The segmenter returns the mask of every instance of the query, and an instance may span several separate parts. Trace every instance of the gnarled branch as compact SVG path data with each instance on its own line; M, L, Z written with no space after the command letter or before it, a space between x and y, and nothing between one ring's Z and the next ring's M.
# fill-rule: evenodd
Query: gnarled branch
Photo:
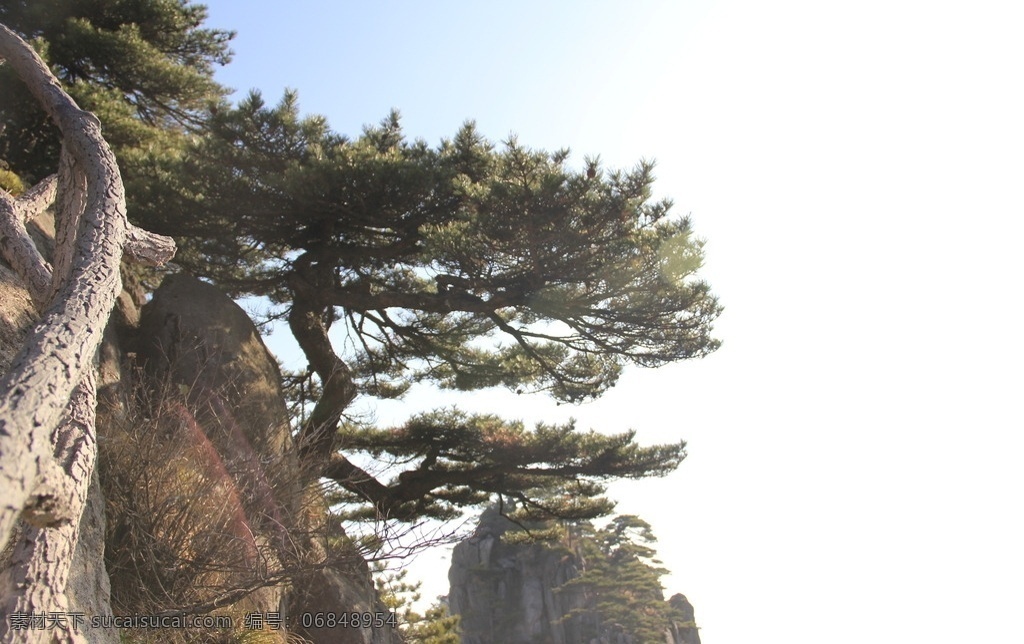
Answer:
M102 138L98 118L76 106L32 48L11 30L0 24L0 56L13 69L62 132L65 159L56 181L49 177L16 201L0 193L0 245L27 284L42 317L13 361L10 372L0 380L0 508L0 549L8 542L16 519L24 515L34 526L35 547L21 543L14 556L23 573L15 582L14 596L3 598L4 609L24 605L37 612L64 609L67 557L51 558L73 552L85 496L95 460L95 412L94 358L121 287L120 262L130 241L123 186L113 153ZM59 186L63 191L58 203L59 231L54 270L46 263L25 232L24 222L54 201ZM132 238L140 248L157 248L152 257L170 257L174 242L139 233ZM7 623L0 623L0 638L14 642L19 635L7 632ZM81 636L69 632L62 641L81 641Z

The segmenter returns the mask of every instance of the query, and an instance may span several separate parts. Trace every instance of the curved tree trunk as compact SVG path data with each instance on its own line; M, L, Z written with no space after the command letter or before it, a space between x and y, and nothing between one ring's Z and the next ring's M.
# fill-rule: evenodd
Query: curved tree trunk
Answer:
M164 263L174 255L173 241L132 228L126 218L123 186L114 156L102 138L97 117L82 110L66 95L41 59L16 34L0 24L0 57L14 70L62 131L64 151L58 180L47 179L17 200L0 190L0 250L25 281L42 317L0 384L0 550L6 544L19 517L30 525L14 549L13 564L0 591L0 639L6 642L77 642L85 640L73 630L20 628L24 615L67 612L65 589L96 453L95 426L95 354L121 286L119 269L122 255L151 264ZM23 223L54 200L54 183L57 187L58 217L57 246L52 269L29 239Z

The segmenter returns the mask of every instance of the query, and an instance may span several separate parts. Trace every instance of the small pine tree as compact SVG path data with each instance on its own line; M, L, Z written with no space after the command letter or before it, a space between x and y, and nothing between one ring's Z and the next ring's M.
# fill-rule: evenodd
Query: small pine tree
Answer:
M581 575L560 587L559 592L576 591L585 596L585 607L573 613L584 627L591 630L588 636L598 638L612 630L620 630L631 635L637 643L662 642L670 622L670 606L664 599L660 578L669 571L661 567L652 544L656 541L648 523L633 515L616 516L606 527L596 529L589 523L572 526L572 543L581 563Z
M406 581L408 570L391 572L378 562L374 566L375 581L379 595L383 603L398 615L400 633L404 641L413 644L459 644L460 640L458 625L459 617L449 615L447 607L441 599L421 614L412 609L412 605L420 599L420 588L423 582L412 582Z

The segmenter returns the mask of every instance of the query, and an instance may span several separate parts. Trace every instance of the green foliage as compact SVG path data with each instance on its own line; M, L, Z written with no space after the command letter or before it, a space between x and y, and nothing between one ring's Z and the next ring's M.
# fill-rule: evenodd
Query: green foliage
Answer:
M168 147L174 133L195 128L203 122L207 108L222 101L226 91L212 80L214 66L229 63L231 32L201 27L207 16L206 7L186 0L113 0L101 2L70 2L66 0L0 0L0 21L32 42L64 87L80 106L97 114L103 124L104 136L121 161L122 172L130 176L136 157L143 151ZM7 126L0 135L0 153L18 173L36 180L55 171L60 141L54 128L10 70L0 66L0 120Z
M485 139L471 122L435 147L405 138L397 112L353 139L332 132L323 117L300 115L296 93L290 91L273 107L254 91L234 109L222 109L210 119L208 132L177 154L153 154L142 167L148 179L136 193L133 212L148 229L175 235L181 249L176 261L238 295L265 296L280 307L272 316L286 317L311 366L305 373L289 374L290 392L313 394L292 407L306 418L302 433L318 454L358 450L410 467L385 484L345 461L328 476L341 483L337 501L373 501L367 514L409 519L425 515L449 518L462 506L484 503L496 495L518 505L520 512L564 511L567 517L590 517L611 511L598 480L611 476L663 475L682 460L682 443L641 450L628 433L613 437L577 433L572 426L525 429L498 419L439 414L420 417L393 431L353 426L331 433L355 394L396 398L418 381L464 391L501 386L521 393L544 392L565 403L596 398L614 384L625 364L652 366L706 355L719 347L710 330L721 309L707 285L695 277L703 256L703 242L694 236L688 219L669 217L671 202L652 200L653 164L644 161L629 171L605 171L594 158L580 171L567 166L569 151L531 151L512 138L499 145ZM541 491L557 491L566 501L546 510L532 499Z
M671 202L652 199L653 163L643 161L630 171L605 170L594 157L581 170L568 166L569 150L537 151L511 138L499 144L483 138L471 121L437 146L405 138L397 111L353 139L333 132L323 117L301 115L294 91L272 107L255 91L234 108L224 104L224 90L212 80L213 66L228 63L231 33L204 28L205 7L183 0L117 0L90 2L0 0L0 19L31 40L78 103L98 114L123 170L133 218L148 229L175 236L181 250L175 261L238 295L266 296L277 307L270 316L286 317L309 362L306 372L287 374L292 407L303 420L298 439L305 458L334 468L324 474L338 483L338 501L372 503L369 514L406 519L453 516L461 508L499 498L518 516L593 517L612 510L601 483L609 477L661 475L678 465L684 455L683 443L641 449L631 433L608 437L544 424L532 430L496 418L437 412L390 431L350 425L335 431L355 394L395 399L420 382L463 391L502 386L518 393L545 392L563 403L596 398L612 386L627 363L651 367L708 354L720 345L710 334L720 308L709 287L696 277L704 252L687 219L670 216ZM22 177L38 178L56 166L57 139L41 114L0 66L0 118L8 123L0 138L0 153ZM380 483L337 450L360 451L406 467L390 481Z
M422 615L412 609L412 604L420 599L419 592L422 582L406 582L408 570L404 570L394 573L388 571L378 563L374 567L375 582L379 596L384 604L399 615L399 630L404 641L413 644L459 644L459 618L449 614L446 606L440 601L431 606Z
M471 415L452 409L417 415L400 428L384 429L345 426L341 443L347 453L359 451L407 464L418 463L415 468L407 465L392 484L408 498L413 516L455 517L462 507L485 504L495 496L505 503L504 513L520 522L541 521L554 516L569 519L593 518L610 512L614 505L604 495L604 481L613 478L636 478L666 474L675 469L685 456L685 443L648 447L637 446L632 432L614 435L578 431L573 422L561 425L539 424L530 431L520 422L507 421L493 415ZM341 492L332 500L353 505L357 500L351 493Z
M13 196L17 196L23 193L25 189L24 184L19 176L13 172L0 165L0 189L7 191Z
M581 575L560 587L556 592L581 592L585 599L585 606L570 616L580 618L581 624L592 626L596 632L588 633L588 637L599 637L603 630L619 625L638 642L662 642L671 617L669 604L664 600L660 578L669 571L658 565L652 545L656 540L648 523L633 515L616 516L608 525L598 529L588 523L574 524L567 527L566 543L571 544L581 562Z
M595 398L614 384L624 363L652 366L705 355L719 346L709 333L720 308L707 286L693 276L702 259L702 242L694 237L688 220L669 217L670 202L650 200L654 164L643 162L630 172L603 172L593 160L589 171L574 171L566 165L568 151L535 152L510 139L499 147L483 138L471 122L436 148L404 138L396 112L354 141L331 132L321 117L300 117L294 92L271 108L255 92L234 110L224 110L212 120L210 133L179 159L165 160L161 177L178 177L177 185L155 180L136 210L153 229L176 233L185 246L179 260L239 295L264 295L284 304L306 296L329 319L343 324L352 346L345 358L354 367L361 392L384 396L400 394L409 382L427 380L459 391L502 386L518 391L545 391L563 402Z

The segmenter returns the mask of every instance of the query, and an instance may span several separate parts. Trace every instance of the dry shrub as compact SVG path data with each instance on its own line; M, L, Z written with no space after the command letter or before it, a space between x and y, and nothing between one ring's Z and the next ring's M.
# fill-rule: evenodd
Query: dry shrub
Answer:
M272 455L238 457L217 446L211 436L233 422L222 402L212 414L211 394L197 397L191 388L166 381L156 388L135 386L117 401L107 401L101 411L102 432L99 469L107 513L106 563L111 582L111 604L114 615L146 615L175 613L231 615L236 629L221 631L150 630L124 633L128 642L284 642L283 631L248 631L241 627L247 611L276 611L283 587L293 575L326 562L309 560L308 544L315 536L295 533L293 517L309 512L293 499L265 497L296 488L296 481L281 478L299 476L294 468L274 468Z

